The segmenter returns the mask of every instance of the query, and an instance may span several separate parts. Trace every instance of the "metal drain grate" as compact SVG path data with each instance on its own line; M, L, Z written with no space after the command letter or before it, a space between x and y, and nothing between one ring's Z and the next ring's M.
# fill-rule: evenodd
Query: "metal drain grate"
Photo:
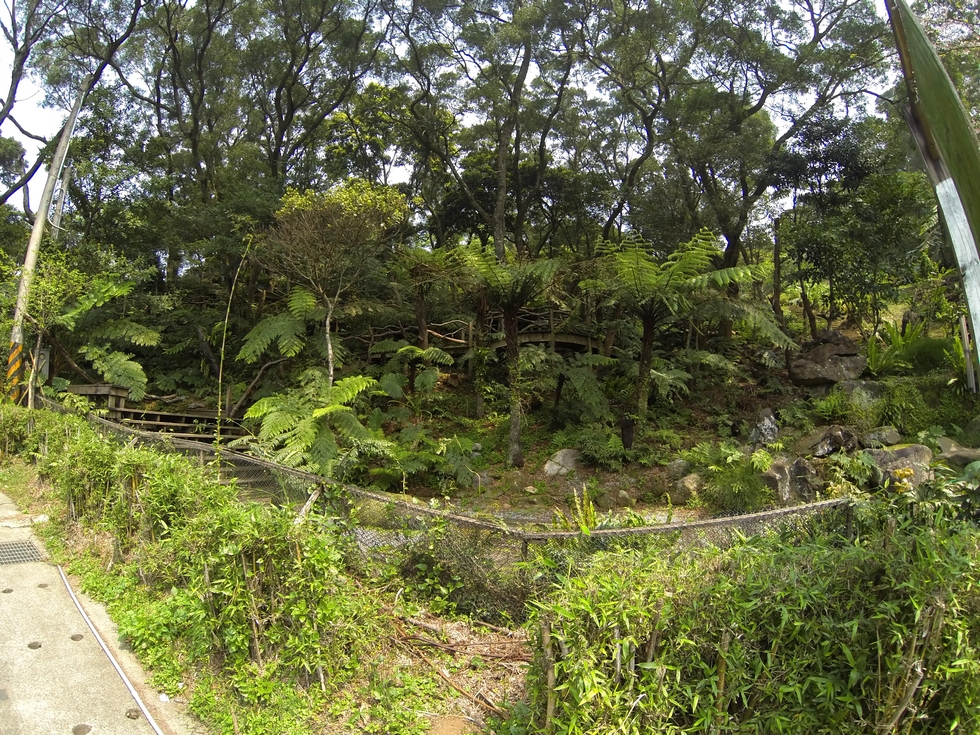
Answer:
M39 561L43 561L43 557L36 547L31 542L21 541L17 542L0 543L0 565L21 563Z

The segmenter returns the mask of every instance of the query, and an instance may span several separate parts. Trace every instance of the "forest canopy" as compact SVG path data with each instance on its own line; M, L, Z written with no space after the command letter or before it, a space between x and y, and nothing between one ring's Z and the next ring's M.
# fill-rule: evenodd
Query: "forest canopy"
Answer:
M546 363L561 387L574 376L581 420L643 429L657 403L685 390L700 365L722 365L734 337L750 338L763 348L787 348L840 320L873 337L902 300L922 317L949 325L960 309L932 197L896 107L904 99L889 25L871 0L598 2L502 1L411 3L394 0L230 0L105 3L94 0L32 0L5 6L4 32L14 64L0 113L4 267L11 278L23 255L29 214L11 206L27 180L52 154L49 141L35 160L12 135L31 138L19 92L29 80L40 84L52 114L59 114L82 86L89 89L58 196L62 225L45 245L31 328L52 346L53 374L64 380L106 380L130 387L132 398L181 392L214 400L231 385L231 405L241 413L253 401L296 389L309 367L326 367L325 385L393 363L407 381L393 401L416 392L415 380L449 358L464 366L473 389L473 413L481 416L485 401L504 401L510 417L509 464L520 466L520 418L540 390L533 382ZM978 69L976 12L939 0L919 6L975 120ZM587 344L588 359L556 351L555 334ZM529 334L543 334L552 358L528 348Z

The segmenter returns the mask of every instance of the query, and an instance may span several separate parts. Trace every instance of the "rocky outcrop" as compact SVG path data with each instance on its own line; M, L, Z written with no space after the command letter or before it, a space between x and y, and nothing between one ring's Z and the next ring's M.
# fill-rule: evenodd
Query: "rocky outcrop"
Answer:
M692 466L689 461L682 459L674 459L666 465L666 470L669 478L674 481L679 480L687 475L691 472Z
M804 456L811 456L817 458L823 458L838 452L849 452L858 448L858 439L854 432L847 427L837 425L826 427L818 427L811 432L797 443L794 449L796 454Z
M691 473L681 478L675 482L668 494L671 504L677 506L685 505L704 488L704 482L701 476L695 473Z
M880 448L900 444L903 439L901 433L893 426L883 426L864 433L860 438L862 446L866 448Z
M852 340L838 331L831 330L823 333L815 340L804 345L803 349L790 360L789 377L796 385L809 386L831 385L839 382L856 380L866 367L867 362L865 357L859 354L857 344Z
M806 460L802 458L779 457L773 461L768 470L762 474L762 479L773 492L777 503L784 506L792 506L814 501L818 492L822 489L823 484L820 479L815 468Z
M879 486L884 485L886 481L893 485L903 482L907 483L912 487L916 487L922 483L933 479L934 475L929 466L933 458L933 453L927 446L916 444L910 444L882 449L875 449L867 450L867 454L872 458L880 471L878 482Z
M749 435L749 443L755 445L765 445L773 443L778 439L780 427L774 413L771 409L767 408L759 412L756 422Z
M953 440L946 437L940 437L937 441L940 451L940 458L946 462L951 468L958 470L963 470L970 464L976 461L980 461L980 449L969 448L962 446Z

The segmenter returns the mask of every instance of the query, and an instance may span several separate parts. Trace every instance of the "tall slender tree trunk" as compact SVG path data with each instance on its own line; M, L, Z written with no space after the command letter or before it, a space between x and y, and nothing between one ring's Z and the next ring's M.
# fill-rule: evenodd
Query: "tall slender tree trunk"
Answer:
M473 327L473 332L471 338L471 348L473 352L473 372L475 395L475 414L477 419L482 419L485 413L484 404L484 391L485 369L483 356L486 313L486 307L481 297L478 302Z
M422 287L417 287L415 299L415 311L417 326L419 333L419 347L423 350L427 349L429 345L428 326L427 321L425 291Z
M778 216L774 222L774 240L773 261L774 267L772 281L772 291L771 304L773 312L780 326L785 328L786 323L781 304L782 288L781 259L781 241L780 232L782 219Z
M508 439L507 466L518 468L523 467L524 462L521 443L522 385L519 362L520 352L518 326L518 310L504 310L503 319L509 380L510 408L510 417Z
M653 319L645 318L642 320L643 328L641 349L638 366L638 375L635 394L636 410L636 434L640 431L645 424L648 407L650 387L650 374L652 363L654 339L656 323Z

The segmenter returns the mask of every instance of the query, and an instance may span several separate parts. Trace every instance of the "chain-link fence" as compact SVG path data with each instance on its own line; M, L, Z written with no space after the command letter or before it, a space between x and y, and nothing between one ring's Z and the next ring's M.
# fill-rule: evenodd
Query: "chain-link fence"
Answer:
M501 519L475 518L408 499L347 485L203 442L172 438L164 434L138 430L91 415L90 422L104 436L182 454L216 471L222 482L234 482L241 499L300 509L311 501L344 523L359 562L372 571L398 575L414 588L440 596L458 611L492 623L516 623L524 618L527 599L544 591L557 576L584 570L594 554L605 551L657 548L672 550L705 546L726 547L738 538L766 533L810 534L820 532L851 533L851 507L848 499L834 499L796 507L698 521L633 527L543 531L509 526ZM47 401L48 408L60 408Z

